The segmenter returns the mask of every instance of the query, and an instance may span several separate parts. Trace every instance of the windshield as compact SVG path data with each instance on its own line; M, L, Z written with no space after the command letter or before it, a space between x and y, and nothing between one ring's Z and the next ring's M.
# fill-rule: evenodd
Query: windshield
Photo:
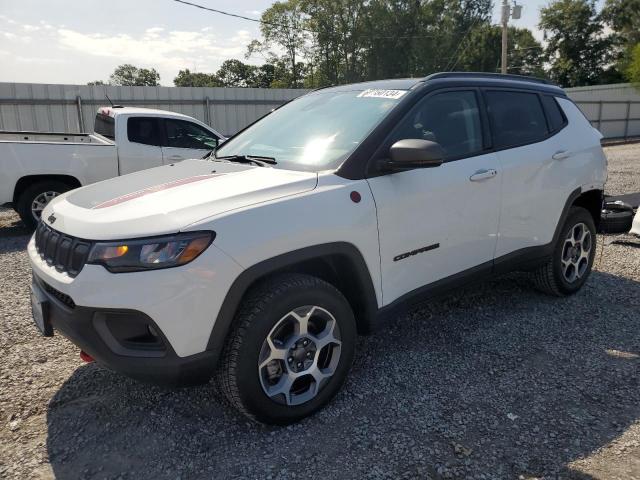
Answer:
M360 90L356 91L321 91L303 96L278 109L222 145L216 152L216 157L226 157L238 155L270 157L276 160L278 168L296 170L319 171L337 168L395 106L406 92L402 90Z

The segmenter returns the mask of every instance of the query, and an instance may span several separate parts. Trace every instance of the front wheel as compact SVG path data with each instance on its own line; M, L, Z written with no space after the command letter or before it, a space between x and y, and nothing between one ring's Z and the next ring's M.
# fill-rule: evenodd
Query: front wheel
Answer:
M534 280L538 289L544 292L557 296L566 296L575 293L583 286L591 272L596 252L596 232L594 220L591 215L586 209L579 207L572 207L560 233L551 258L534 273Z
M348 373L353 359L356 330L353 314L347 300L335 287L315 277L297 274L285 274L268 279L249 293L240 308L218 369L217 380L221 390L232 405L252 419L269 424L291 424L317 411L336 395Z

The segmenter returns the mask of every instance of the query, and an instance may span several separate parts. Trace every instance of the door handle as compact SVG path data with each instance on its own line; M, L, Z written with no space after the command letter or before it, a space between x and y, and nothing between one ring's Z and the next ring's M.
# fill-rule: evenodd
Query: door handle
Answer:
M498 172L494 169L482 169L477 171L472 175L469 178L470 181L479 181L495 177L496 176Z
M571 156L571 154L569 151L562 150L555 152L552 156L553 160L562 160L567 158Z

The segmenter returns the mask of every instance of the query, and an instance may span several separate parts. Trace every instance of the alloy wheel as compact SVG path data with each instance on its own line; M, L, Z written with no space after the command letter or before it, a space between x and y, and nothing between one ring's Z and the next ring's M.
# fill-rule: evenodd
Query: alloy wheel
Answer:
M593 245L591 232L584 223L579 223L570 229L564 242L561 261L562 270L564 278L567 282L572 283L580 279L588 269L590 256Z
M291 311L281 318L271 330L264 341L259 355L258 372L262 388L266 395L274 401L286 405L299 405L315 398L327 382L335 373L340 359L341 347L340 328L334 316L324 308L317 306L302 306Z
M51 191L45 191L38 195L32 202L31 207L31 211L32 215L36 222L40 220L42 212L49 202L60 194L59 192Z

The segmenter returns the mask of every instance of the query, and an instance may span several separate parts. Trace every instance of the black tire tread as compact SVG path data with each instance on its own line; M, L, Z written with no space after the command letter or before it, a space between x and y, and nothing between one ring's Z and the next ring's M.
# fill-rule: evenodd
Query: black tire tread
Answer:
M552 296L561 297L567 296L567 292L563 291L554 273L554 264L558 243L553 246L553 252L550 258L542 265L532 272L532 277L535 288L542 292ZM564 240L562 233L570 220L578 214L592 215L587 210L581 207L573 206L570 209L561 230L561 234L557 242L563 242ZM594 249L596 244L594 239Z
M316 277L302 274L282 274L266 279L250 290L243 300L234 320L216 372L216 380L219 390L230 405L255 422L259 422L255 415L246 409L241 399L237 382L238 378L237 369L239 353L247 332L256 318L264 312L275 298L286 293L290 288L315 288L321 284L332 289L337 296L344 296L334 286Z
M553 257L533 272L533 280L536 288L542 292L550 295L560 297L564 296L558 285L553 272Z

